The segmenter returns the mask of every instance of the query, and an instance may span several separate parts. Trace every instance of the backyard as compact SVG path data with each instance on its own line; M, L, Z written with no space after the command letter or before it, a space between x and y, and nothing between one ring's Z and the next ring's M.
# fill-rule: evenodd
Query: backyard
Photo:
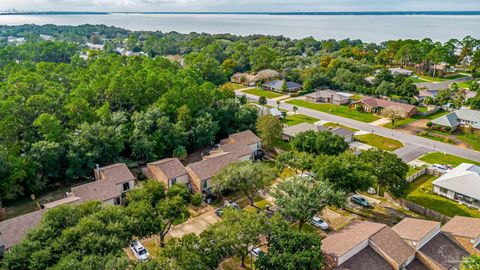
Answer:
M418 120L427 119L432 120L442 116L449 113L446 111L441 110L439 111L438 111L429 115L425 116L416 115L409 118L400 119L395 121L395 126L393 127L391 123L386 124L382 127L388 128L390 129L400 127L409 124Z
M466 159L456 156L448 154L444 154L439 152L433 152L425 155L419 158L420 160L430 164L438 164L449 165L455 167L461 164L462 163L470 163L480 165L480 162L476 162L471 160Z
M244 88L245 88L247 87L241 84L229 82L226 83L221 86L224 88L235 90L238 90Z
M268 99L277 98L283 95L281 94L269 91L266 91L259 88L251 88L253 89L249 89L242 91L242 92L250 94L257 96L263 96Z
M320 121L319 120L319 119L301 114L296 114L294 115L289 115L284 119L281 120L281 122L289 126L291 126L299 124L305 122L314 124L313 123Z
M384 150L389 151L393 151L399 148L403 147L403 144L399 141L385 137L374 134L367 134L363 135L359 135L355 136L355 140L375 147Z
M349 107L344 105L335 105L327 103L314 103L301 100L288 100L287 103L319 111L327 113L360 121L369 123L378 120L380 118L372 114L353 110Z
M480 211L473 209L471 209L454 201L435 194L433 193L432 188L432 183L437 177L425 174L419 178L414 181L410 183L409 188L406 193L405 199L445 215L451 217L458 215L476 217L480 218Z

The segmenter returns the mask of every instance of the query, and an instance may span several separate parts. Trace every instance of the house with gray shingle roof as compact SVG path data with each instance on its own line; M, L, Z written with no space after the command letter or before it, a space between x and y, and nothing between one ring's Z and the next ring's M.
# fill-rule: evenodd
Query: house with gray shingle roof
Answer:
M354 138L354 133L350 130L343 128L337 127L339 128L329 128L324 126L312 124L310 123L304 122L293 126L284 127L282 131L282 138L287 141L290 140L300 133L308 131L312 131L316 132L323 131L329 131L334 134L343 137L346 142L349 143L353 142Z
M283 92L282 88L285 81L283 80L273 80L263 84L263 89L271 91L280 92L280 93ZM302 89L302 85L299 84L295 82L287 81L286 82L287 88L287 92L296 92Z
M460 126L467 126L471 127L475 129L480 129L480 111L465 109L462 109L455 111L448 114L435 119L432 122L433 124L445 127L449 127L453 130Z

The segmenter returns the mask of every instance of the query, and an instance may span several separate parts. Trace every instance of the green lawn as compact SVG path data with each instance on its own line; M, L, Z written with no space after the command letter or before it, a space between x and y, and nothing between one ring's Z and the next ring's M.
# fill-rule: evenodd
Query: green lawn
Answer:
M361 142L378 148L384 150L389 151L393 151L399 148L403 147L403 144L399 141L385 137L374 134L364 134L366 135L361 135L355 136L356 140Z
M325 103L313 103L301 100L288 100L287 103L319 111L332 114L343 117L349 118L360 121L369 123L378 120L380 118L372 114L358 111L350 109L348 106L342 105L336 105Z
M281 122L289 126L291 126L299 124L305 122L314 124L313 123L320 121L319 120L319 119L301 114L297 114L295 115L288 115L285 119L281 120Z
M282 140L278 140L274 142L274 147L278 148L284 151L288 151L292 150L292 147L290 143L286 141Z
M338 123L328 122L329 123L325 123L323 126L336 128L338 127L346 129L354 132L358 131L358 129L353 128L339 124Z
M425 155L419 158L420 160L430 164L437 164L450 165L454 167L458 166L462 163L470 163L480 165L480 162L476 162L471 160L466 159L456 156L448 154L444 154L439 152L433 152Z
M418 83L429 82L425 80L420 78L412 78L414 77L410 78L413 82L414 83Z
M406 176L408 177L414 174L422 169L422 167L415 167L417 168L410 166L409 167L409 171L408 171Z
M413 122L417 120L418 119L410 118L406 118L404 119L400 119L395 121L395 126L393 127L391 122L384 125L383 126L383 127L391 129L405 125Z
M480 138L477 138L475 134L469 133L463 133L456 135L456 139L457 138L470 145L474 150L479 151L480 151Z
M427 116L424 116L416 115L410 118L400 119L395 121L395 128L412 123L412 122L423 119L427 119L432 120L449 113L446 111L439 111ZM391 123L390 123L383 125L383 127L391 129L393 128ZM423 108L421 109L425 109L427 108Z
M239 90L237 89L247 88L247 87L241 84L229 82L226 83L221 86L224 87L228 89Z
M465 82L457 83L457 85L461 88L470 88L473 81L469 81Z
M258 96L263 96L267 98L268 99L276 98L282 96L281 94L270 91L266 91L258 88L252 88L254 89L249 89L242 92Z
M405 197L405 199L423 206L438 212L447 216L452 217L457 215L466 216L476 217L480 217L480 211L471 209L452 200L450 200L441 196L434 194L432 190L432 183L437 177L429 175L424 175L411 183Z
M449 138L442 137L437 135L433 133L427 132L421 132L416 135L421 137L428 138L428 139L437 141L450 144L455 144L455 142L454 142Z

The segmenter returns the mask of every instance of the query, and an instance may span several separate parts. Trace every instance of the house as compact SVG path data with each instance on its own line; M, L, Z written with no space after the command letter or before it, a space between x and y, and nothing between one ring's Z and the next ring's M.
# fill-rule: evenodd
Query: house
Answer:
M85 45L86 45L88 49L98 51L102 51L104 49L104 45L99 44L95 44L87 42Z
M247 73L235 73L235 74L231 76L231 82L245 85L246 86L255 86L257 82L257 78L255 75Z
M280 73L274 70L268 69L264 70L260 70L257 74L244 73L238 72L240 73L235 73L231 78L231 82L236 83L242 84L246 86L255 86L258 82L265 81L269 81L280 77Z
M210 193L212 185L211 180L217 173L232 163L238 161L238 158L234 154L226 152L227 153L220 153L204 157L204 159L200 161L190 164L186 167L189 174L191 187L193 192L201 192Z
M439 222L419 219L410 218L406 218L391 228L396 233L405 241L410 245L417 250L421 249L423 246L440 232L441 223Z
M300 133L308 131L313 131L317 132L322 131L329 131L334 134L343 137L346 142L350 143L354 141L354 132L347 129L341 128L329 128L324 126L312 124L310 123L304 122L296 125L284 127L282 131L282 138L287 141L293 138Z
M305 95L305 100L315 102L329 103L337 105L348 104L352 95L346 93L338 92L331 90L319 90L312 93Z
M461 109L447 114L435 119L431 122L435 125L438 125L444 127L448 127L452 130L456 129L459 126L467 126L476 129L480 129L480 111L465 109Z
M3 256L4 252L22 240L23 236L25 235L28 230L32 229L37 226L40 222L43 215L46 211L46 209L42 209L33 212L0 222L0 258Z
M118 163L103 167L97 167L94 171L95 181L85 184L77 186L71 188L73 196L80 198L79 202L83 202L92 200L96 200L109 205L119 205L123 203L123 199L126 192L134 188L135 182L135 178L125 163Z
M183 67L185 65L184 58L183 56L179 54L174 54L176 55L168 55L164 57L171 62L177 62L181 66Z
M480 218L475 218L467 217L457 216L453 218L442 227L442 232L455 240L459 243L468 251L473 254L474 253L480 255Z
M366 97L358 101L354 102L350 105L352 109L355 109L357 105L361 105L363 111L367 112L376 113L381 113L382 110L386 108L394 108L398 110L403 118L408 118L417 114L419 109L415 106L408 104L390 101L388 100L370 97Z
M362 221L357 221L352 223L340 231L331 234L322 240L321 248L328 266L327 269L364 269L375 270L392 269L399 270L409 266L415 259L416 250L402 240L391 228L384 224Z
M480 209L480 166L466 163L461 164L432 182L433 188L433 192L437 194L459 202L466 205Z
M271 115L278 119L282 119L284 118L284 114L279 109L275 107L271 108L266 107L258 104L254 104L258 109L258 115L261 116L267 115Z
M393 74L391 75L398 76L411 76L413 75L413 71L401 68L389 68L389 71Z
M226 152L231 153L241 161L254 160L261 150L261 139L257 136L250 130L246 130L238 133L233 134L228 137L220 142L219 148L222 152Z
M153 179L158 181L164 184L166 188L170 188L176 184L183 184L189 186L189 179L188 172L184 165L176 158L166 158L161 160L153 162L147 164L143 171L147 178Z
M273 80L263 84L263 89L270 91L280 92L284 92L282 89L285 81L287 88L286 92L296 92L302 89L301 85L295 82L280 80Z
M439 92L439 90L420 90L418 95L417 96L417 100L421 101L428 97L435 99L437 96Z

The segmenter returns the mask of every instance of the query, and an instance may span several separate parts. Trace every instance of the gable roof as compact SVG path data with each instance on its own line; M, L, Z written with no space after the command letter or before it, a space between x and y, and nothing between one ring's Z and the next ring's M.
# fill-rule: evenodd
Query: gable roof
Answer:
M455 236L464 237L474 239L480 237L480 218L475 218L459 216L456 216L453 218L443 226L441 230L444 232L451 234Z
M475 128L480 129L480 111L465 109L461 109L456 111L455 111L448 114L440 117L433 120L432 123L439 125L451 127L453 128L458 126L460 124L458 120L459 119L475 122L477 123L471 125Z
M340 100L347 99L349 99L349 96L344 93L339 92L332 90L329 89L325 90L318 90L314 92L307 94L306 96L317 98L332 98Z
M40 222L43 215L46 211L46 209L42 209L33 212L10 219L0 222L0 238L3 238L5 243L5 248L8 249L19 242L23 237L28 230L33 228L37 226Z
M168 179L176 178L183 175L188 174L188 172L182 163L176 158L167 158L153 162L147 164L147 166L152 167L159 170Z
M467 163L463 163L461 164L432 182L433 185L448 189L469 197L480 200L480 166Z
M315 131L315 132L328 130L326 127L322 126L318 126L310 123L304 122L296 125L290 126L283 128L282 134L286 135L290 137L294 137L300 133L308 131Z
M433 120L432 121L433 124L454 128L458 126L459 124L459 122L457 120L457 115L454 113L449 113Z
M415 254L415 249L409 245L396 234L392 229L387 226L385 227L370 237L371 244L372 244L378 248L384 253L392 260L399 265L401 265L407 262L409 258L412 258Z
M354 222L349 225L340 231L334 233L323 239L322 242L321 248L324 253L338 257L343 255L364 241L368 240L374 234L386 227L385 224L376 223L365 221L361 222Z
M392 230L396 233L403 239L415 241L419 241L425 237L429 233L442 224L439 222L420 219L409 218L405 218L394 226L393 225Z
M375 108L380 107L378 108L396 107L406 112L410 112L416 108L415 106L408 104L401 103L397 102L393 102L388 100L370 97L366 97L362 99L351 104L362 103L370 107Z
M92 182L73 187L71 189L75 197L79 197L82 202L94 200L103 202L117 197L121 196L121 193L113 181L106 181L98 180Z
M221 141L219 148L224 152L229 152L233 154L237 157L240 157L248 155L252 153L252 150L249 145L258 143L262 140L257 136L250 130L248 130L232 134L227 138Z
M128 181L135 180L135 178L125 163L118 163L106 166L98 168L98 170L94 168L94 173L96 180L105 180L112 181L116 184L123 183Z
M197 175L201 180L207 180L211 178L221 170L233 162L237 161L237 157L231 153L222 153L217 155L204 157L204 160L193 163L188 165L187 168Z

